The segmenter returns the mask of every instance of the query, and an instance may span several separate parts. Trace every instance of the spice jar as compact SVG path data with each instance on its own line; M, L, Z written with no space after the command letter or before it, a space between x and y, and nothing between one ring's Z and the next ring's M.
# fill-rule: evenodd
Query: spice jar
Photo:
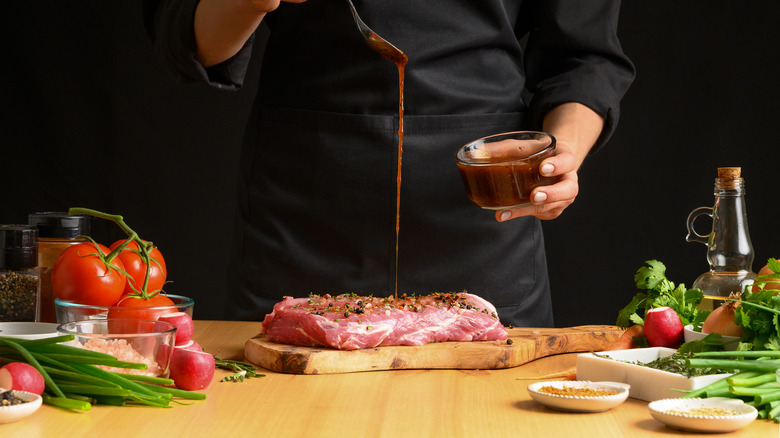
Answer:
M54 305L54 293L52 288L51 279L53 267L60 254L69 246L88 241L85 236L90 235L90 216L80 215L71 216L64 212L36 212L28 215L28 224L38 229L38 242L37 265L39 269L41 283L40 302L40 321L53 323L57 322Z
M38 321L39 317L40 280L37 265L37 229L26 225L0 225L0 321L4 322L17 321Z

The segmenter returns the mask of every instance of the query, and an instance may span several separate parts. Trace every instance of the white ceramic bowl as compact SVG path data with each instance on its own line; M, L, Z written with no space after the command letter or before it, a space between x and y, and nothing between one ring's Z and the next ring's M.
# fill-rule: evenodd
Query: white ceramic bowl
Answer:
M705 338L709 334L700 332L694 331L692 325L686 325L684 328L684 341L689 342ZM740 337L728 336L722 336L721 341L724 345L724 349L730 351L736 350L740 339Z
M37 339L58 336L59 334L57 330L58 324L54 323L32 322L4 322L0 324L0 336L12 337L22 339Z
M630 397L646 401L652 401L667 398L675 398L684 395L679 390L686 391L701 388L730 375L726 374L707 375L695 377L687 377L683 375L660 370L637 364L650 362L672 354L677 350L661 347L651 347L622 350L606 351L595 353L582 353L577 356L577 374L579 379L596 381L605 380L623 382L631 385L630 392Z
M563 411L576 412L602 412L610 409L624 402L628 396L630 386L624 383L612 382L566 381L543 381L534 383L528 386L528 392L534 400L550 408ZM616 391L615 395L590 396L560 395L540 390L550 386L561 389L568 388L587 388L595 390L605 390Z
M17 405L7 406L0 406L0 424L13 422L30 415L40 408L42 401L41 396L33 393L22 391L12 391L14 395L27 401L28 402ZM0 392L4 392L6 390L0 388Z
M648 406L651 416L672 429L697 432L730 432L746 426L757 418L757 410L751 406L738 399L722 398L717 397L704 399L699 398L681 399L664 399L651 402ZM722 410L724 414L718 413Z

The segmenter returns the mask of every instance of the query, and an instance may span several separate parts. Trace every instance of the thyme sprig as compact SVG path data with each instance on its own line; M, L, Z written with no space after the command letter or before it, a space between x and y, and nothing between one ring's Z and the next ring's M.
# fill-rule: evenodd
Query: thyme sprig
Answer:
M256 378L267 376L264 374L257 373L258 368L251 364L239 361L222 359L214 355L215 361L215 367L235 372L234 373L221 379L220 382L226 382L230 381L237 382L244 382L245 378Z

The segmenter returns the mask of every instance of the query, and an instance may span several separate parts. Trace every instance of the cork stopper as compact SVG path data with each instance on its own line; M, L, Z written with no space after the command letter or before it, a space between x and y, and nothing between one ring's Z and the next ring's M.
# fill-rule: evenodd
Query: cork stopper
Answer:
M741 167L722 167L718 169L718 175L715 186L716 190L720 189L731 190L744 188L744 181L741 175Z
M731 179L740 178L741 172L741 167L723 167L718 169L718 178Z

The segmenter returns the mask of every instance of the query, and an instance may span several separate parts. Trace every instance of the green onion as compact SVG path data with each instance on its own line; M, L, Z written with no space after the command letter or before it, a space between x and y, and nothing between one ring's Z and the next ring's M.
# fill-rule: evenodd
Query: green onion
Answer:
M93 403L117 406L123 406L129 403L158 407L170 407L175 398L194 400L203 400L207 396L202 393L187 391L160 385L174 385L172 379L109 371L99 366L130 369L147 369L147 364L122 361L111 355L56 343L72 341L74 337L69 335L50 338L28 340L0 337L0 354L2 362L15 361L23 361L36 368L44 378L46 389L42 397L44 403L65 409L83 411L89 411Z

